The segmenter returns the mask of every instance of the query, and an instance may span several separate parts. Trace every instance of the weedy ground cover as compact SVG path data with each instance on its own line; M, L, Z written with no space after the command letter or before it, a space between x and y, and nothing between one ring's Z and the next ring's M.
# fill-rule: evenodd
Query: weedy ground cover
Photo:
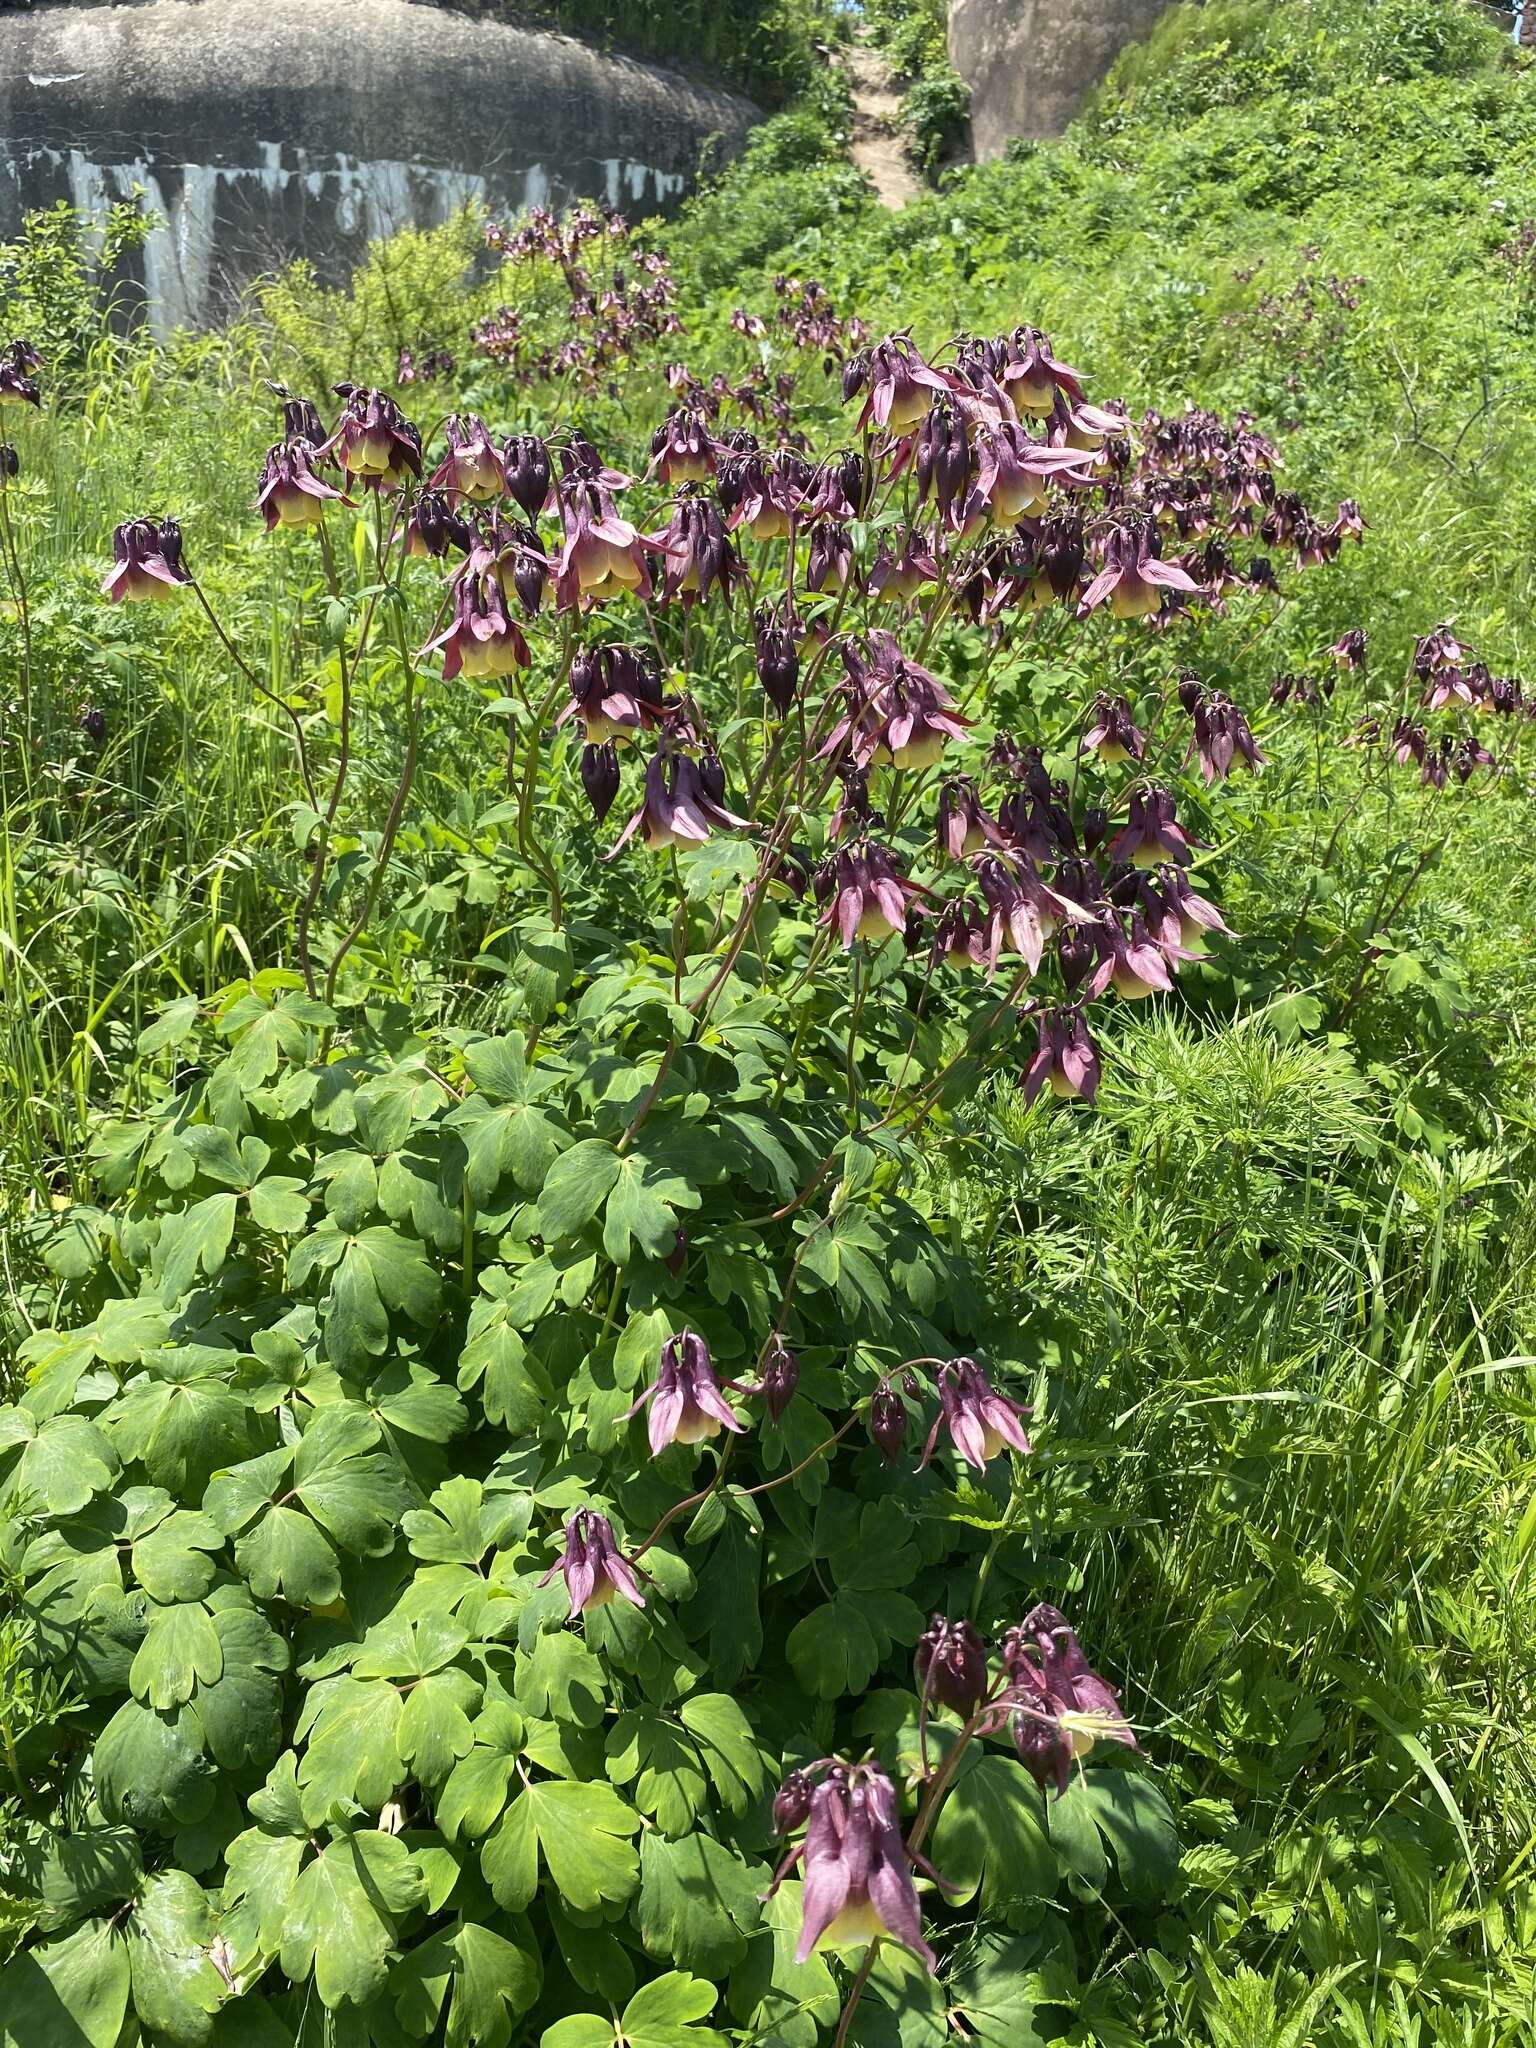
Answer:
M1533 1010L1525 239L1507 204L1530 146L1525 73L1458 8L1175 14L1064 145L963 175L893 223L820 156L836 88L783 114L678 226L653 234L581 213L399 238L338 294L281 278L231 333L161 348L104 333L96 277L72 220L36 220L6 256L4 562L4 1238L12 1405L0 1413L5 1965L0 2030L17 2043L781 2042L1522 2042L1531 2030L1529 1025Z

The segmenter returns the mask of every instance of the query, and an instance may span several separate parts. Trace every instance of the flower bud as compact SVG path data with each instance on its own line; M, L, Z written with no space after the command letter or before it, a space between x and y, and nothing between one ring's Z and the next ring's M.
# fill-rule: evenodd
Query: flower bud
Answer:
M602 823L616 798L620 784L620 772L616 747L611 739L601 743L583 747L579 767L580 778L597 822Z
M915 1660L917 1676L924 1694L968 1718L978 1707L987 1687L987 1663L984 1643L968 1620L952 1623L936 1612L916 1647Z
M759 1391L770 1419L776 1423L781 1419L792 1399L798 1384L800 1369L798 1358L778 1335L771 1338L762 1363Z
M809 1777L799 1770L791 1770L784 1779L774 1799L772 1811L774 1831L781 1836L786 1836L803 1826L809 1816L814 1788Z
M870 1437L887 1463L896 1464L904 1446L907 1430L907 1414L901 1398L889 1387L880 1387L871 1399L868 1416L868 1426Z
M534 519L545 504L551 481L551 468L548 450L537 436L522 434L508 439L503 451L503 470L507 491L529 519Z
M1200 700L1203 686L1200 677L1191 670L1180 675L1177 686L1178 701L1187 713L1192 713Z

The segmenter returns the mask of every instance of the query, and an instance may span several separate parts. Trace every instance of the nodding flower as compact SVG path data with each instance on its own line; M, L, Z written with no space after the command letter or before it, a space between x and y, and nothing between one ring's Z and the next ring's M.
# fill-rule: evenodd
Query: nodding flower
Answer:
M1080 450L1055 448L1033 440L1015 421L983 422L976 431L975 487L963 504L961 517L949 521L956 526L986 519L1004 530L1016 526L1022 518L1043 513L1048 507L1048 484L1054 480L1081 486L1091 481L1087 456Z
M444 680L451 680L461 674L475 680L506 676L530 665L530 652L522 631L509 614L499 581L492 575L464 574L454 584L453 615L446 629L427 644L422 653L442 650Z
M1495 756L1475 738L1469 736L1464 738L1452 764L1460 782L1466 783L1480 767L1496 767Z
M983 807L974 781L967 777L949 777L940 787L936 816L936 833L939 852L957 861L987 846L1001 846L1004 836Z
M845 450L830 458L815 471L811 487L808 509L813 516L840 520L862 518L869 510L875 494L877 476L873 465L859 451Z
M1033 1450L1021 1423L1033 1411L997 1392L975 1359L960 1356L941 1367L938 1377L940 1409L928 1437L920 1463L920 1470L930 1462L941 1430L946 1430L957 1454L964 1463L980 1471L1005 1449L1028 1457Z
M1213 693L1201 697L1193 712L1194 734L1191 752L1197 753L1203 778L1208 786L1226 780L1235 759L1241 759L1252 773L1256 773L1268 760L1255 741L1243 712L1223 694Z
M619 515L609 488L596 482L581 482L563 488L560 499L565 539L556 572L557 598L561 609L584 609L620 596L651 597L652 585L647 553L655 551L656 543L643 539L634 526Z
M583 745L579 766L579 776L593 811L596 823L602 824L616 799L620 785L620 770L616 747L611 739L597 744Z
M713 755L701 763L684 753L673 752L664 744L654 753L645 770L642 800L607 857L612 859L638 832L651 852L703 844L717 827L749 829L750 821L729 811L723 803L723 773ZM712 793L710 783L715 783L719 793Z
M542 1587L558 1573L563 1574L572 1618L609 1604L616 1595L638 1608L646 1606L634 1569L620 1552L609 1520L595 1510L579 1509L565 1524L563 1553L537 1582Z
M320 479L312 467L313 447L301 438L274 444L267 453L259 482L256 506L262 512L267 532L280 527L316 526L323 522L327 500L351 504L341 491Z
M650 650L611 644L581 650L572 660L568 679L569 699L554 720L557 727L573 717L579 717L587 745L611 740L621 745L632 741L641 729L657 724L662 712L662 685L659 669Z
M765 696L779 716L786 716L794 701L800 676L799 625L786 598L773 607L759 607L754 615L756 672Z
M1021 326L1004 339L1001 383L1019 412L1044 417L1052 412L1059 392L1071 403L1083 400L1082 376L1056 359L1049 339L1035 327Z
M454 546L467 553L475 546L475 529L462 514L456 511L443 493L428 488L413 494L405 538L406 554L418 558L442 559Z
M798 1358L778 1334L774 1332L760 1362L760 1377L756 1385L740 1388L743 1393L762 1399L770 1421L778 1423L790 1404L799 1382L800 1370Z
M1416 641L1413 659L1414 674L1421 680L1426 680L1439 668L1459 665L1466 656L1450 625L1442 624Z
M784 1838L805 1826L809 1816L815 1787L813 1777L798 1769L791 1769L785 1776L772 1802L772 1823L774 1832Z
M1332 657L1341 667L1352 670L1363 670L1366 664L1367 648L1367 636L1364 628L1356 626L1345 631L1329 650Z
M1070 809L1067 784L1047 780L1043 790L1033 787L1012 790L999 808L998 821L1007 844L1033 861L1046 862L1077 851L1077 836Z
M869 351L866 369L867 395L856 424L861 434L871 424L905 436L926 417L937 397L954 391L955 381L929 366L905 332L883 340Z
M935 921L929 951L930 968L943 964L961 971L984 964L987 954L987 930L985 914L979 905L966 897L946 903Z
M504 596L510 601L515 598L527 616L536 616L541 609L553 569L536 528L532 524L495 518L484 554L473 556L468 568L493 567Z
M1364 520L1357 501L1350 499L1339 500L1335 519L1330 529L1331 536L1336 540L1345 537L1352 538L1357 544L1362 543L1367 524Z
M183 562L181 532L175 519L137 518L120 524L113 533L114 564L101 584L101 592L112 603L162 600L193 581Z
M1160 611L1165 593L1197 593L1200 587L1182 566L1159 559L1156 522L1147 517L1111 529L1103 541L1103 566L1084 593L1077 610L1080 617L1085 617L1107 600L1114 618L1143 619Z
M1040 1016L1036 1050L1020 1082L1027 1103L1032 1104L1046 1087L1057 1099L1080 1099L1092 1106L1101 1078L1099 1054L1080 1008L1055 1008Z
M1023 959L1030 974L1037 972L1047 943L1062 922L1084 915L1082 909L1042 880L1026 857L1008 861L989 855L980 862L977 873L978 885L987 906L985 953L989 973L994 972L1005 947Z
M1173 987L1168 944L1159 944L1150 933L1144 912L1138 907L1126 919L1112 908L1086 930L1100 956L1086 987L1089 998L1095 998L1111 987L1123 1001L1143 1000L1156 993L1169 993Z
M887 1774L875 1763L853 1765L827 1760L812 1770L828 1772L809 1797L807 1835L781 1865L776 1884L797 1864L803 1864L802 1926L794 1959L803 1964L818 1948L893 1938L920 1957L932 1973L936 1968L934 1953L923 1937L920 1908L912 1873L914 1854L907 1849L898 1824L896 1792ZM797 1811L803 1796L798 1786L786 1810Z
M887 543L882 541L868 577L866 587L870 598L878 600L907 602L921 590L937 581L941 572L930 545L919 533L909 533L899 555L893 555Z
M676 500L666 532L651 537L663 551L665 561L662 594L667 600L680 597L685 608L705 601L716 587L728 605L735 585L747 574L735 547L727 533L718 506L703 496L685 494Z
M876 716L872 731L872 757L900 769L922 769L935 765L949 739L964 739L971 723L955 709L952 697L929 671L904 657L892 635L877 630L869 636L871 659L863 674ZM858 674L858 657L844 655L851 674Z
M1406 718L1399 717L1395 722L1389 742L1390 749L1399 765L1406 765L1411 761L1423 763L1428 749L1428 737L1422 726Z
M488 502L502 495L505 485L504 467L485 424L476 415L449 415L445 425L448 452L428 481L433 488L451 492L475 502Z
M816 526L812 533L807 556L806 587L814 593L822 593L830 585L840 589L848 582L853 563L853 544L846 526L836 521L826 521Z
M692 1445L719 1434L722 1428L741 1435L747 1430L720 1392L705 1340L688 1328L663 1342L656 1381L641 1394L622 1419L630 1418L649 1403L648 1436L652 1456L657 1456L672 1443Z
M552 470L548 449L541 439L531 434L521 434L506 440L502 452L502 473L506 491L530 521L536 519L540 512L551 508Z
M1166 860L1186 865L1199 844L1177 822L1173 794L1158 785L1132 791L1129 799L1127 824L1115 835L1109 850L1112 860L1136 867L1153 867Z
M1095 697L1081 742L1082 751L1095 753L1103 764L1114 765L1130 760L1139 762L1145 757L1146 745L1145 735L1135 724L1131 706L1125 697L1107 692L1101 692Z
M754 448L731 455L720 467L716 491L732 532L744 526L754 539L766 541L787 538L812 489L814 474L808 461L793 449L782 449L766 455Z
M1477 670L1483 665L1475 663L1467 668L1447 663L1435 667L1431 672L1420 701L1424 708L1434 712L1458 704L1473 708L1477 707L1479 699Z
M982 1638L968 1620L952 1622L936 1612L915 1648L915 1668L922 1696L950 1708L964 1719L975 1713L988 1688L987 1654Z
M1010 1685L1002 1700L1011 1708L1012 1732L1019 1757L1042 1790L1054 1782L1058 1796L1067 1790L1072 1764L1088 1755L1098 1740L1109 1740L1138 1752L1135 1737L1121 1710L1117 1691L1089 1666L1072 1628L1056 1607L1041 1602L1004 1639L1003 1657Z
M376 491L400 486L407 477L421 476L422 452L419 432L387 394L372 388L344 384L333 387L345 402L335 432L317 453L322 457L333 456L343 469L364 487Z
M0 350L0 404L28 404L40 409L41 395L39 386L31 373L42 367L42 359L31 342L21 339L13 339Z
M867 838L859 838L840 848L818 868L814 880L816 897L823 906L819 924L837 932L845 950L851 950L856 940L865 939L877 944L905 935L909 905L924 898L926 892L902 877L890 850Z
M684 407L671 410L654 432L651 443L652 467L668 486L705 482L715 474L716 459L706 422L698 412Z
M1138 899L1148 918L1154 938L1170 961L1202 956L1208 951L1207 936L1211 931L1232 935L1217 906L1193 890L1183 869L1171 863L1158 866L1154 879L1142 870L1137 877Z

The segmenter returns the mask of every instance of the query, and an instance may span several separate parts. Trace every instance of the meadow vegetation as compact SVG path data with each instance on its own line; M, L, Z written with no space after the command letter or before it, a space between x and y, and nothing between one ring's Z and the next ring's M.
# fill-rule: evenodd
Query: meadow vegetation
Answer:
M0 2039L7 2048L767 2044L1515 2048L1536 2031L1534 1147L1536 425L1536 90L1526 58L1455 0L1221 0L1171 11L1061 141L957 171L893 216L842 158L843 86L821 65L674 223L460 221L382 245L343 290L275 277L226 332L156 345L113 321L102 251L61 211L0 252L0 344L21 337L0 487L0 1264L7 1303L0 1465ZM826 1897L827 1833L858 1825L884 1937L798 1952ZM882 2L870 27L935 66L929 10ZM803 1866L769 1887L809 1815Z

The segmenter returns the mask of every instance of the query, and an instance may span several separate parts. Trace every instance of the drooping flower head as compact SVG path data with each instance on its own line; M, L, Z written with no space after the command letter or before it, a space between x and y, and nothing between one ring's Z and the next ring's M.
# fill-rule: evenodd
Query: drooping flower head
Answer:
M921 1462L924 1467L932 1457L941 1429L947 1432L960 1459L978 1471L1006 1447L1021 1455L1031 1455L1031 1445L1021 1423L1032 1411L997 1392L975 1359L961 1356L941 1367L938 1377L940 1409L929 1435Z
M955 389L953 381L928 365L906 333L887 338L869 350L865 372L867 395L856 425L859 433L872 423L899 435L908 433L923 420L938 397Z
M800 1370L798 1357L775 1332L770 1339L760 1362L760 1378L755 1386L743 1388L743 1392L762 1398L769 1420L778 1423L790 1404L799 1382Z
M870 1437L886 1464L896 1463L905 1444L908 1422L906 1407L899 1394L891 1387L882 1384L871 1397L867 1418L867 1425Z
M739 554L727 533L718 507L708 498L690 491L677 497L666 531L653 537L664 556L663 597L669 600L680 597L685 608L705 601L717 587L728 605L733 588L746 575Z
M596 1511L582 1508L565 1523L563 1553L537 1582L543 1587L559 1572L563 1575L573 1617L608 1604L617 1595L639 1609L646 1605L633 1567L620 1552L609 1519Z
M1233 702L1222 694L1213 692L1201 696L1193 711L1194 734L1192 750L1198 755L1202 777L1209 786L1225 780L1235 760L1242 760L1254 774L1268 761L1254 739L1245 716Z
M445 425L448 452L429 480L433 488L451 492L475 502L488 502L500 496L505 486L503 464L483 421L477 415L450 415Z
M562 488L561 501L564 541L556 573L557 598L562 609L585 609L623 595L648 598L653 591L648 554L655 552L657 544L646 539L618 513L610 489L598 483L580 482Z
M1124 696L1101 691L1094 700L1081 743L1083 751L1094 753L1105 765L1115 765L1128 760L1142 761L1146 748L1145 735L1135 724L1131 706Z
M607 858L615 856L638 832L651 852L703 844L715 828L749 829L750 821L725 808L723 771L717 757L709 754L701 761L664 743L654 753L645 771L642 802L630 818Z
M988 1678L986 1651L982 1639L968 1620L952 1622L936 1612L915 1648L916 1673L923 1696L938 1701L966 1719L975 1712L987 1690Z
M673 409L656 429L651 442L652 465L665 484L702 483L714 475L715 455L706 423L700 413L684 407Z
M837 932L846 951L860 938L877 945L905 934L909 906L926 893L901 875L895 855L887 848L863 836L840 848L816 871L815 884L817 899L823 905L820 924Z
M420 477L422 460L420 433L387 394L372 388L347 384L333 387L344 402L337 428L317 454L336 458L344 470L369 490L397 488L408 477Z
M506 491L530 521L536 519L541 511L548 509L551 495L552 470L548 449L542 440L532 434L521 434L507 439L502 451L502 472Z
M193 581L183 562L180 527L174 519L137 518L120 524L113 533L114 564L101 584L102 593L113 603L162 600Z
M529 665L531 653L519 625L511 618L498 580L491 575L465 573L454 584L453 613L448 625L421 652L442 651L444 680L451 680L460 675L476 680L507 676Z
M555 717L557 727L573 717L579 718L587 745L611 740L619 744L630 743L641 729L655 725L662 715L662 686L659 668L649 649L611 644L581 650L573 657L568 678L569 700Z
M256 503L269 533L279 527L303 527L323 524L326 502L351 503L342 492L319 477L312 466L314 450L303 438L276 443L267 452L259 482Z
M424 489L413 494L405 538L406 553L414 558L441 559L455 546L467 554L476 544L475 529L468 519L454 507L446 495L438 491Z
M787 600L781 599L775 607L759 607L754 615L756 672L765 696L779 716L786 716L795 698L800 673L800 658L796 622Z
M1002 385L1018 411L1043 417L1052 411L1059 393L1074 403L1083 399L1082 376L1055 358L1049 338L1032 326L1016 328L1004 341L1005 358L1001 372Z
M1092 1105L1101 1077L1099 1054L1080 1008L1054 1008L1040 1016L1036 1050L1021 1079L1026 1102L1032 1104L1045 1087L1057 1099L1080 1099Z
M899 1828L895 1788L878 1764L834 1765L811 1797L808 1830L803 1849L804 1879L802 1927L795 1960L803 1964L816 1949L892 1937L919 1956L932 1972L937 1964L924 1936L910 1857Z
M617 750L612 739L596 744L583 745L579 766L579 776L598 824L603 822L618 794L621 779Z
M1353 670L1363 670L1366 664L1367 636L1364 628L1357 626L1346 630L1329 650L1334 660L1342 667Z
M1000 846L1004 836L983 806L974 781L968 777L948 777L940 787L936 815L936 835L939 851L952 860L959 860L988 846Z
M1154 785L1133 791L1129 799L1127 824L1114 837L1110 850L1112 860L1138 867L1152 867L1169 860L1181 865L1189 863L1194 848L1199 845L1178 822L1171 792Z
M1110 1740L1134 1751L1139 1748L1113 1688L1089 1666L1073 1630L1057 1608L1041 1602L1005 1638L1003 1655L1010 1686L1005 1698L1012 1708L1012 1732L1020 1758L1042 1789L1054 1782L1058 1795L1067 1791L1072 1763L1086 1757L1098 1740Z
M0 350L0 404L28 404L40 409L41 391L32 373L42 367L42 358L30 342L22 339L13 339Z
M1085 617L1106 600L1114 617L1122 619L1143 619L1160 611L1164 592L1195 594L1200 587L1182 566L1160 559L1155 521L1147 518L1112 527L1103 541L1102 567L1085 592L1078 607L1079 617Z
M656 1456L673 1443L694 1444L719 1434L722 1428L741 1435L747 1430L720 1392L707 1345L695 1332L687 1329L667 1339L662 1346L657 1379L625 1413L630 1417L650 1403L647 1427L651 1454Z
M1005 949L1023 959L1031 975L1038 971L1046 944L1061 923L1085 914L1081 907L1040 878L1029 859L988 856L977 867L977 882L987 907L985 954L989 972L994 972Z

